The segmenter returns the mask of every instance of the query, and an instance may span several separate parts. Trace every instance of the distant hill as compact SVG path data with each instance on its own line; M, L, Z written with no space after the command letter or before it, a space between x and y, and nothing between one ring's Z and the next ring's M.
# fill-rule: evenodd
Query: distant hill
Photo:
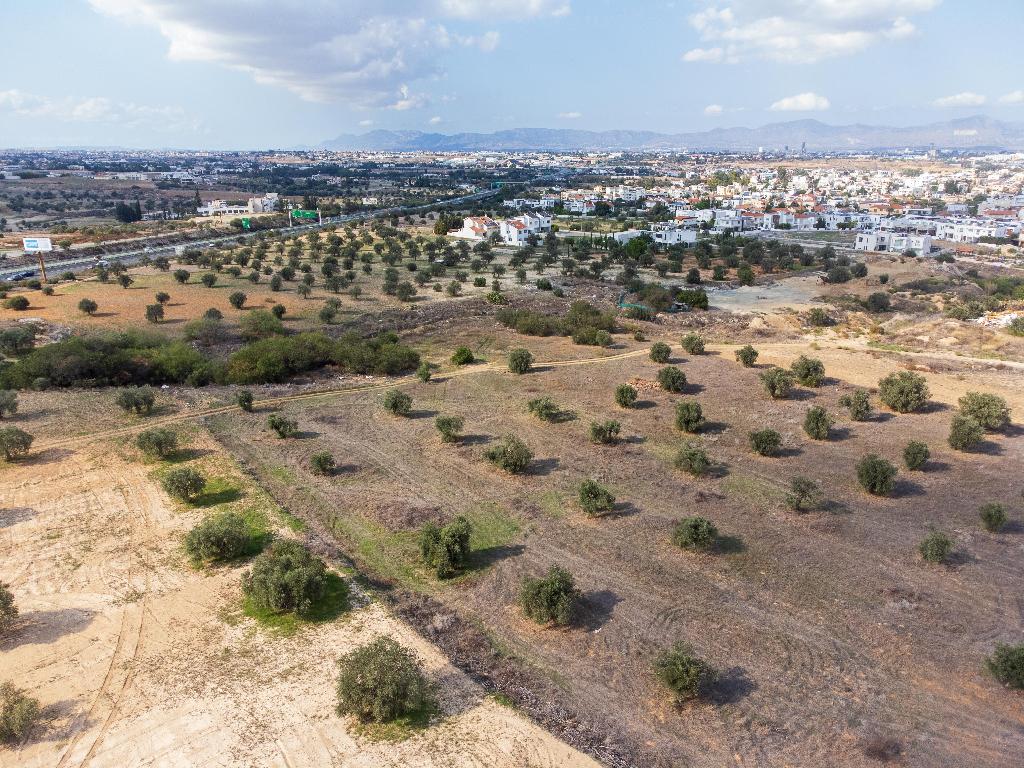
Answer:
M376 130L360 135L343 134L320 145L323 149L377 151L527 151L534 150L577 151L642 150L656 151L677 149L733 151L780 150L787 146L796 150L805 142L808 151L911 149L934 147L940 149L1024 149L1024 123L1001 122L984 116L975 116L911 127L856 125L834 126L810 119L770 124L755 128L719 128L709 131L672 134L632 130L600 131L565 129L524 128L487 133L442 134L413 131Z

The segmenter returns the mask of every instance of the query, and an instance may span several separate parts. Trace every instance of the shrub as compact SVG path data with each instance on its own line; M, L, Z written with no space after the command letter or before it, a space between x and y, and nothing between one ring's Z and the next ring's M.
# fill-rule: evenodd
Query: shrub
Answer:
M167 293L162 291L156 293L154 297L157 303L164 304L168 303L172 297Z
M533 362L533 355L526 349L520 348L510 351L508 358L508 366L510 371L517 374L523 374L527 373L531 370Z
M765 391L774 399L786 399L790 393L793 386L794 380L793 374L779 367L772 367L760 373L760 378L763 384Z
M828 439L831 428L834 422L827 412L825 408L820 406L812 406L807 412L803 424L803 428L806 434L813 439L818 440L824 440Z
M683 642L677 642L672 648L661 652L653 661L653 670L657 678L671 691L676 702L680 703L697 697L713 682L717 675L715 669L695 655L693 647Z
M430 363L426 361L422 361L417 368L416 373L417 378L422 382L426 383L431 379L432 373L432 368Z
M475 363L475 359L471 350L464 346L458 348L453 354L451 358L452 364L459 366Z
M790 489L786 496L786 505L795 512L806 512L819 508L824 501L824 495L818 483L810 478L798 476L791 479Z
M208 288L212 288L217 282L217 275L212 273L206 273L202 275L201 280L202 284Z
M823 308L812 308L808 313L806 320L807 324L813 327L824 327L832 325L834 321Z
M4 427L0 429L0 451L7 461L13 461L23 456L27 455L33 441L33 436L26 432L16 427Z
M442 441L448 443L456 443L460 438L460 434L464 426L464 421L463 417L457 416L442 416L435 418L435 424L436 428L440 434Z
M164 305L157 303L155 304L147 305L145 312L145 317L148 322L153 323L158 323L164 319Z
M1024 644L1012 645L997 644L994 652L986 661L986 665L991 674L1001 683L1011 688L1020 689L1024 688Z
M702 337L695 333L689 333L681 339L681 345L688 354L695 355L703 354L705 350L705 343Z
M671 348L668 344L661 342L656 342L650 347L649 356L652 361L656 363L663 364L669 361L671 354Z
M78 303L77 308L83 313L91 316L98 311L98 305L94 300L87 298L82 298Z
M1004 398L993 394L974 392L968 392L958 400L960 412L976 421L985 429L991 431L1003 429L1010 423L1010 411Z
M701 406L697 401L691 400L677 403L675 417L675 426L681 430L690 433L695 433L700 429L705 420L704 419Z
M678 393L683 391L687 384L687 379L685 373L677 367L669 366L659 370L657 377L658 382L662 389L668 392Z
M552 566L547 575L541 578L524 577L520 593L520 604L526 616L539 624L551 623L561 626L568 625L572 620L574 611L581 595L571 574L558 566Z
M136 446L145 454L149 456L163 458L177 449L177 433L172 430L163 428L154 428L139 433L136 438Z
M219 309L211 307L204 311L203 318L205 320L215 321L219 321L223 319L223 313Z
M31 733L40 718L42 713L39 702L35 699L28 696L9 682L5 682L0 685L0 742L14 745L24 742Z
M264 339L284 334L285 330L282 321L272 313L262 309L256 309L242 316L239 322L240 331L243 338L250 341Z
M139 415L147 415L151 413L155 403L155 392L149 387L128 387L120 390L115 398L115 403L126 412L133 412Z
M605 348L610 346L613 342L613 338L609 332L605 330L598 330L594 333L593 340L593 344Z
M868 454L857 463L856 470L859 483L865 490L874 495L884 496L892 492L895 485L895 480L897 473L897 469L892 463L876 454Z
M556 403L550 397L541 397L529 400L527 406L527 411L540 419L546 421L551 422L555 421L558 417L560 410Z
M875 313L890 311L891 306L891 300L889 295L884 292L875 292L868 296L864 303L865 308L870 312Z
M918 441L911 441L906 446L903 452L904 462L908 470L922 470L930 457L930 451L926 443Z
M485 450L484 457L493 464L506 471L515 474L523 472L529 464L533 457L533 453L525 443L517 437L511 434L504 437L492 446Z
M232 307L236 309L241 310L245 304L246 299L247 297L245 293L240 291L236 291L229 294L228 300Z
M946 561L953 548L953 541L945 534L939 531L931 531L921 542L918 548L922 557L926 562L935 563L942 563Z
M578 490L578 497L581 508L589 515L593 516L613 509L615 498L612 493L592 479L588 479L582 482Z
M751 367L755 364L759 354L752 346L748 344L736 351L735 355L737 361L741 363L744 367Z
M1007 516L1003 507L997 503L986 503L979 508L979 515L986 530L990 532L998 532L1004 527L1007 521Z
M1007 332L1016 336L1024 336L1024 316L1013 318L1006 328Z
M16 413L18 408L18 400L16 391L6 390L0 390L0 420L5 414L12 415Z
M6 355L19 355L30 351L34 348L36 332L33 326L29 325L10 327L0 331L0 352Z
M713 545L718 534L717 529L713 523L704 517L695 516L682 519L675 527L672 536L672 543L681 548L703 551L707 550Z
M18 616L18 610L13 595L8 586L0 581L0 637L3 637L13 626Z
M766 428L754 431L749 434L750 445L753 451L758 454L764 456L772 456L777 454L782 444L782 435L774 429Z
M851 419L855 421L866 421L870 416L872 410L869 398L869 393L865 390L855 390L854 392L841 396L839 400L840 405L847 408Z
M336 710L339 716L351 715L364 722L386 723L424 710L429 704L430 688L420 668L419 661L412 651L404 648L390 637L379 637L370 643L344 655L339 660L339 673L336 686L337 698Z
M310 458L310 467L312 472L317 475L324 476L328 476L334 473L337 465L333 455L327 451L320 451L313 454Z
M294 540L282 539L276 541L255 559L251 569L242 577L242 589L245 596L256 608L275 613L293 612L301 616L309 614L324 594L327 578L327 570L323 561L311 553L301 544Z
M879 381L879 396L883 403L893 410L902 413L909 413L919 410L925 406L928 400L930 393L924 377L917 373L909 371L898 371L890 374Z
M981 424L972 417L958 413L952 419L948 442L950 446L957 450L964 451L971 450L984 439L984 430Z
M172 274L174 278L179 284L183 284L187 283L190 277L190 271L183 269L176 269Z
M825 374L825 369L823 364L820 360L814 359L801 355L791 365L791 370L799 383L804 386L813 387L819 387L823 382Z
M281 304L275 304L270 310L272 315L279 320L283 318L287 310L285 306Z
M392 389L385 394L382 400L383 407L391 414L397 416L408 416L411 410L412 398L406 393L398 389Z
M248 390L240 390L236 396L236 403L240 409L246 412L251 412L253 409L254 397L252 392Z
M204 476L196 470L188 467L171 469L164 477L162 481L163 488L169 495L184 501L192 500L202 492L207 484Z
M636 388L628 384L621 384L615 389L614 397L616 404L624 408L629 408L637 402L638 394Z
M18 295L5 299L3 305L5 308L17 311L23 311L28 309L30 305L29 300L24 296Z
M427 523L420 532L420 545L421 555L425 563L434 570L438 578L444 579L449 578L467 565L470 552L471 523L464 517L458 516L445 526L441 527L433 523Z
M235 512L223 512L206 518L189 531L185 538L184 544L186 552L192 560L199 563L231 560L246 554L251 548L251 541L248 527L243 517Z
M601 422L592 422L590 425L590 438L592 442L606 445L616 443L621 429L620 423L614 420L609 420Z
M298 432L298 428L297 421L286 417L276 413L273 413L268 416L266 421L267 427L276 433L278 437L282 439L294 437Z
M706 475L710 469L711 463L704 449L697 444L687 443L682 446L675 457L674 463L677 469L681 469L694 476L698 477Z

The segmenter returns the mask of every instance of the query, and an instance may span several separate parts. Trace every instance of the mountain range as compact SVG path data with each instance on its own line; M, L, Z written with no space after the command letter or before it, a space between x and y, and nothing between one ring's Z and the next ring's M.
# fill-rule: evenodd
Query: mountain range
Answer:
M1024 149L1024 123L1003 122L981 115L917 126L829 125L814 119L808 119L768 124L757 128L737 127L671 134L639 130L594 131L569 129L523 128L487 133L467 133L447 134L412 131L375 130L360 135L343 134L320 145L322 149L358 151L662 151L670 150L709 151L779 151L788 146L793 151L805 143L807 152L912 149L978 149L1013 150Z

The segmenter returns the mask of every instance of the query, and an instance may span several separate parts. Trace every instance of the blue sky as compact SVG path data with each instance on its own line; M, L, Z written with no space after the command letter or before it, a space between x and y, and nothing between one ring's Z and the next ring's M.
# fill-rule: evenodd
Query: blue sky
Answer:
M1004 120L1024 121L1024 2L1017 0L447 0L5 0L0 7L5 66L0 71L0 146L115 145L134 147L242 148L290 147L377 128L450 132L497 130L516 127L629 128L676 132L813 117L830 123L914 124L980 113Z

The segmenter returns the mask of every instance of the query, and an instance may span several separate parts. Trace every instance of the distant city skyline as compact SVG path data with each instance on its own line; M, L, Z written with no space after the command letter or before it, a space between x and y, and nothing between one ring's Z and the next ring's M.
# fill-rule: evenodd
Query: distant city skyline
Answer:
M811 117L830 124L915 125L980 114L1007 121L1024 121L1024 60L1018 34L1024 26L1024 4L993 0L859 0L691 0L618 3L607 0L223 0L39 0L0 7L0 21L8 32L6 66L0 77L0 146L100 146L253 149L316 145L337 136L376 129L482 133L520 127L648 130L673 133L762 124Z

